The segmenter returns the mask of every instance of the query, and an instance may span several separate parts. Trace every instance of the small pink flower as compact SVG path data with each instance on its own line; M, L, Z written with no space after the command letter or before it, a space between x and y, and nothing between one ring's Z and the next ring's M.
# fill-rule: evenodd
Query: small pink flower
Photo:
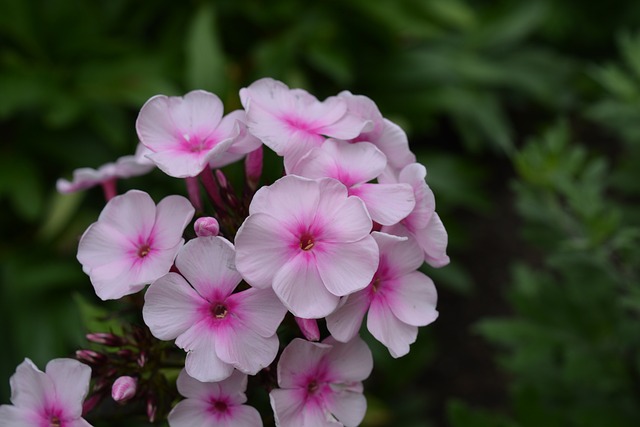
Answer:
M300 158L312 148L321 145L326 136L342 139L351 139L370 127L371 123L348 113L346 101L339 97L331 97L321 102L312 95L301 89L289 89L284 83L268 78L264 78L252 83L249 87L241 89L240 94L242 103L247 113L247 124L249 131L280 156L284 156L285 167L289 171Z
M184 243L182 233L194 214L194 209L186 198L179 196L167 196L156 206L149 194L136 190L131 190L123 195L118 196L109 201L101 213L98 220L87 229L80 240L77 257L91 281L98 296L103 300L114 299L140 291L147 284L168 272L180 247Z
M135 396L137 389L137 379L129 376L119 376L114 382L112 386L112 397L115 402L123 403L129 400Z
M73 359L54 359L47 364L45 372L40 371L28 358L17 367L15 374L10 379L12 405L0 405L0 425L4 427L25 427L29 426L40 427L92 427L89 423L82 418L82 412L83 402L88 392L91 373L91 368Z
M231 375L234 367L245 373L254 375L273 361L276 355L279 343L276 331L286 313L286 309L270 289L250 289L236 293L232 293L242 279L234 265L235 252L232 244L220 237L199 237L188 242L177 255L176 266L181 274L169 273L155 281L146 292L143 317L154 336L162 340L176 340L176 345L188 351L185 367L189 375L201 381L220 381Z
M220 382L201 382L189 376L186 371L182 370L177 381L177 387L180 394L187 398L177 404L168 416L169 426L174 427L205 427L209 426L232 427L262 427L262 421L260 415L256 409L244 404L247 400L245 393L247 386L247 375L235 371L226 379Z
M296 316L309 319L323 318L336 308L340 297L357 291L367 286L378 265L378 248L370 234L372 222L362 201L356 197L349 197L347 188L337 180L329 178L312 180L289 174L270 186L261 188L255 195L250 206L250 214L238 231L236 237L236 262L238 270L250 285L260 288L271 287L289 310Z
M278 363L278 384L280 388L271 391L270 398L276 421L277 427L343 427L355 427L361 423L366 412L366 400L362 393L363 389L362 383L371 373L373 366L372 354L366 344L358 336L347 343L340 343L330 337L321 343L314 343L295 338L284 350Z
M416 162L403 168L397 177L393 174L381 176L379 180L390 183L407 183L411 185L415 194L416 205L412 212L398 224L383 227L381 231L398 236L406 236L416 241L424 253L424 260L433 267L442 267L448 264L450 260L446 252L448 241L448 236L443 224L435 210L435 198L432 191L425 181L427 172L424 166Z
M148 100L141 109L136 124L136 128L141 142L154 153L146 155L167 174L174 177L195 177L211 163L211 167L220 167L236 160L259 146L260 142L252 137L245 137L244 112L236 110L223 118L223 104L216 95L200 90L187 93L184 97L170 97L158 95Z
M327 177L336 179L343 183L349 190L349 195L354 195L362 199L373 221L383 225L394 225L411 213L415 206L415 201L412 187L405 183L376 184L368 182L378 177L384 170L387 164L387 157L372 144L367 142L350 143L338 140L328 139L319 147L313 149L297 163L292 172L297 175L313 179Z
M409 347L416 339L419 326L424 326L434 321L439 314L436 310L437 292L431 279L417 270L423 264L423 254L415 241L374 231L373 236L380 248L380 261L378 269L372 281L366 289L348 296L338 309L327 317L327 326L333 337L342 342L347 342L357 335L364 317L368 310L367 326L372 335L386 346L394 358L401 357L409 352Z
M125 156L121 157L114 163L108 163L97 169L87 168L80 168L73 171L73 177L71 181L61 178L57 180L56 187L58 192L66 194L83 190L119 179L123 179L143 175L151 171L155 166L151 163L147 163L139 156L140 148L138 148L135 155Z

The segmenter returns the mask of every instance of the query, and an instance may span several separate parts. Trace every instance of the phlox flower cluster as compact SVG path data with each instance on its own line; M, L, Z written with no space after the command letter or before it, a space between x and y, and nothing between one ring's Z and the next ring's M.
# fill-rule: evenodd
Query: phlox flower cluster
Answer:
M281 82L266 77L239 91L243 109L226 113L218 96L198 89L181 97L157 95L144 104L135 123L140 144L137 154L96 170L76 170L73 182L59 181L60 192L73 192L102 184L108 200L101 214L80 238L77 256L99 299L120 301L139 312L140 324L123 327L121 332L94 331L87 336L93 347L76 352L80 362L65 359L50 362L43 374L27 359L12 378L12 405L0 406L1 426L21 427L29 416L37 426L84 426L81 408L89 387L89 365L93 370L93 389L84 405L86 413L108 398L124 405L140 401L150 421L166 417L171 427L208 426L251 427L271 418L280 427L358 426L367 412L363 383L373 371L373 357L360 332L381 342L395 359L408 354L420 328L437 319L437 294L433 281L419 269L425 262L435 268L448 264L447 233L436 211L434 195L426 182L426 168L417 162L402 128L382 116L372 99L345 91L321 101L303 89L291 89ZM115 180L156 170L186 181L186 195L168 195L156 204L150 195L135 188L116 196ZM262 173L265 148L282 158L283 177L267 183ZM264 388L269 394L272 414L258 412L247 399L246 389ZM244 160L245 178L239 193L221 168ZM59 372L77 370L83 381L71 384ZM66 386L73 392L60 394Z

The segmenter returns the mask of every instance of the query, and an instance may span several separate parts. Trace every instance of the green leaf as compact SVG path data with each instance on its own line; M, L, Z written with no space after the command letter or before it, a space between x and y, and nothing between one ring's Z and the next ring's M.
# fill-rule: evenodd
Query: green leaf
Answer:
M189 28L185 46L186 62L186 81L188 86L193 89L201 89L211 91L224 99L223 94L228 85L225 67L225 57L218 38L218 29L216 23L216 15L211 3L204 3L202 7L196 11Z

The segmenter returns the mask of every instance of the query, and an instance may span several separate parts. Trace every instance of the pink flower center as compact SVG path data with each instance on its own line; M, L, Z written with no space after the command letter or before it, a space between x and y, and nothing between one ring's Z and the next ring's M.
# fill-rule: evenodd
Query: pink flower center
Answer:
M376 274L373 279L371 283L372 289L374 293L378 291L381 283L381 278Z
M313 238L310 234L306 233L301 236L299 245L302 250L307 251L311 250L313 248L314 244L315 243Z
M212 305L211 310L212 315L217 319L222 319L226 317L228 313L228 308L223 304L218 303L214 305Z
M218 400L218 401L213 402L213 407L215 411L220 412L226 412L228 408L228 406L226 402Z
M137 256L140 258L142 258L146 257L149 253L151 249L149 245L148 244L144 244L138 248Z
M313 394L317 392L320 387L319 383L316 380L312 380L307 386L307 390L308 394Z

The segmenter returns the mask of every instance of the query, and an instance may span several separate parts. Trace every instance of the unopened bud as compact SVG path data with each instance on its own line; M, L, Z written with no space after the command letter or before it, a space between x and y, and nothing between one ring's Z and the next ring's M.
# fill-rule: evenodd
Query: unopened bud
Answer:
M248 185L252 190L256 189L262 173L263 163L263 149L262 144L259 148L247 154L245 161L245 173Z
M149 422L153 423L155 420L157 409L157 405L154 397L151 396L147 398L146 407L146 411Z
M125 343L122 338L111 333L90 333L86 335L87 340L99 344L116 347L124 344Z
M136 394L137 388L137 379L129 376L122 376L117 378L114 382L112 386L111 393L112 397L116 402L123 403L132 398Z
M306 319L295 317L295 321L303 334L307 340L312 341L318 341L320 338L320 334L316 319Z
M195 233L198 237L217 236L219 233L219 223L215 218L211 217L201 217L196 220L194 226Z
M215 175L217 180L220 187L224 189L228 189L229 185L228 181L226 177L222 171L218 169L215 170Z
M103 354L96 352L92 350L82 349L84 350L76 350L76 357L79 361L84 362L91 365L97 365L105 363L107 361L107 357Z

